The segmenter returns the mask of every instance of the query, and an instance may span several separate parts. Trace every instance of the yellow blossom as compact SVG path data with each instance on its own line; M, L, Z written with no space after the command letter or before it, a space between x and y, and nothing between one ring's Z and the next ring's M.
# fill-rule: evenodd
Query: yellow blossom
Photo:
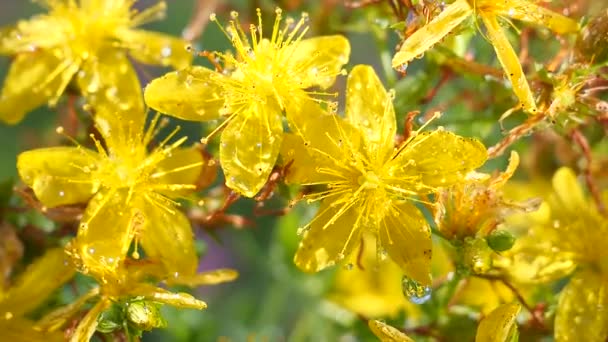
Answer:
M306 13L296 24L289 17L281 29L282 13L278 8L271 35L264 36L260 11L258 9L258 24L250 26L250 40L241 28L237 12L232 13L233 19L225 32L234 47L236 54L217 54L227 68L221 72L214 72L198 66L168 74L151 82L146 88L144 95L147 104L158 111L187 120L204 121L218 119L223 115L228 117L221 126L225 128L221 135L220 159L228 187L248 197L254 196L265 183L276 162L283 137L282 112L286 110L289 116L307 116L299 106L288 105L295 100L308 98L312 96L329 94L305 90L311 87L329 88L350 55L350 45L343 36L326 36L307 39L303 38L308 30Z
M323 112L317 104L309 101L297 105L304 110L306 116L289 118L297 134L286 136L282 153L285 162L292 161L287 178L288 182L309 185L324 185L326 189L305 196L306 201L322 201L318 215L300 231L306 232L294 259L297 266L308 272L315 272L332 265L351 253L360 243L362 234L367 231L375 237L379 259L389 257L400 266L408 277L425 286L430 285L431 237L429 225L413 202L426 202L420 196L435 192L438 187L451 185L462 180L465 174L484 163L487 155L485 147L477 140L458 136L442 129L429 132L416 131L398 147L394 147L396 120L391 97L385 90L372 68L368 66L355 66L348 79L347 90L346 119Z
M5 292L0 292L0 340L7 341L22 341L26 342L39 341L63 341L62 333L44 331L36 326L34 322L23 316L32 311L49 298L52 293L59 288L74 275L74 268L68 263L63 249L55 248L48 251L32 263L16 280L13 286Z
M526 226L530 228L528 235L518 239L511 253L511 264L505 267L516 280L524 282L543 282L560 279L571 274L570 280L560 294L555 321L555 341L605 341L608 336L608 314L605 308L608 304L608 253L606 249L608 242L608 220L597 211L593 202L586 199L573 171L567 168L560 168L553 177L553 191L539 212L529 216Z
M393 59L392 64L396 68L406 64L432 47L464 21L471 16L478 16L484 23L488 40L493 45L499 60L512 86L514 92L520 102L522 109L531 113L537 113L535 101L519 61L518 57L499 23L498 18L511 18L545 26L559 34L578 32L579 26L575 21L547 9L529 0L508 0L504 1L486 0L456 0L445 8L436 18L406 39Z
M141 12L132 8L136 0L43 0L37 1L47 9L48 13L35 16L28 20L22 20L12 27L3 29L0 39L0 53L15 56L0 96L0 119L11 124L19 122L27 112L46 103L55 105L68 86L72 83L86 99L89 104L96 107L103 106L139 113L143 111L143 103L141 87L129 57L144 63L184 68L190 64L192 56L186 49L186 41L163 34L137 29L140 25L163 17L166 7L164 0Z
M80 146L74 147L54 147L26 151L18 156L17 167L22 180L31 187L40 201L49 208L61 205L89 202L81 221L77 238L72 244L82 260L82 270L101 274L112 273L124 258L133 239L135 243L134 257L139 253L137 248L140 243L148 256L158 258L177 273L186 275L195 273L197 262L190 223L175 200L183 197L194 190L204 169L211 166L205 163L200 151L195 148L180 148L186 137L167 143L173 138L179 127L148 153L148 148L158 130L158 115L145 132L141 122L123 121L118 113L116 127L103 126L108 122L97 120L97 126L104 139L105 147L93 137L97 150L93 151Z

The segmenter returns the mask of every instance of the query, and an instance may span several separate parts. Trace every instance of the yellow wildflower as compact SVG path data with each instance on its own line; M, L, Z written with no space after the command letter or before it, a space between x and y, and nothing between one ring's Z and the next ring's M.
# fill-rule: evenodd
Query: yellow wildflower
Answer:
M44 255L33 262L16 280L14 285L5 292L0 292L0 340L7 341L63 341L63 335L60 333L43 331L30 320L23 316L32 311L45 301L53 292L59 288L74 275L74 269L67 261L63 249L56 248L47 251Z
M511 18L545 26L559 34L563 34L578 31L579 27L577 23L570 19L536 4L530 0L508 0L504 1L486 0L456 0L445 8L440 14L429 23L418 30L404 41L399 52L395 56L392 61L393 67L397 68L409 62L417 56L422 54L442 39L466 19L475 15L481 18L485 26L488 40L493 45L499 60L512 86L513 90L520 102L522 109L531 113L537 113L535 101L523 71L517 55L500 25L498 18Z
M124 319L135 326L140 330L150 330L154 328L163 326L164 321L157 310L156 304L168 304L180 308L203 309L207 307L206 303L195 298L189 294L181 292L175 293L156 286L151 283L162 281L170 285L177 284L191 286L195 286L217 284L234 280L238 274L235 270L223 269L200 273L193 276L182 277L168 273L165 267L159 264L154 260L141 260L125 259L111 275L91 274L100 279L100 286L95 287L72 303L50 313L39 322L40 326L49 330L56 330L63 326L75 316L86 303L96 299L96 303L80 321L72 335L70 340L74 342L89 341L91 337L103 322L101 318L103 313L111 308L112 304L126 305L126 311ZM78 253L73 253L74 261L81 264ZM179 253L179 250L173 249L172 253Z
M144 110L141 87L128 57L146 63L183 68L190 64L192 56L186 49L186 41L162 34L141 30L136 27L162 17L166 9L164 0L141 12L131 8L136 0L40 0L49 13L18 22L14 27L4 29L0 38L0 54L16 55L8 73L0 98L0 119L11 124L19 122L27 112L46 103L54 106L71 82L77 87L88 103L96 107L109 106L139 114Z
M178 274L194 274L197 265L190 223L175 200L184 196L196 189L196 184L207 165L197 148L178 148L185 142L186 136L168 144L179 128L175 130L150 153L147 148L159 128L157 115L145 132L140 122L124 122L118 114L116 127L106 127L107 121L97 120L97 126L105 141L105 148L93 137L98 151L91 150L81 147L54 147L26 151L18 156L17 167L22 180L31 187L40 201L47 207L88 202L73 247L81 257L83 270L98 273L112 273L124 258L133 239L136 247L134 255L138 253L137 247L140 242L148 256L158 258Z
M226 127L222 133L220 148L220 159L228 187L248 197L254 196L265 183L277 159L283 136L282 112L286 110L289 116L307 115L298 106L287 106L290 102L316 95L331 95L304 90L311 87L329 88L350 55L350 45L343 36L327 36L308 39L302 39L308 29L306 14L295 24L292 19L287 19L284 28L280 27L282 19L281 9L277 9L272 34L264 37L260 10L258 10L258 23L250 27L251 41L240 28L237 12L232 13L233 19L225 33L230 39L236 51L236 56L229 54L217 54L229 69L218 73L198 66L168 74L151 82L146 88L144 95L147 104L158 111L187 120L204 121L218 119L222 115L230 115L221 127Z
M291 117L296 133L286 136L282 154L286 162L293 160L287 178L289 182L312 185L326 185L325 190L304 196L309 202L322 200L318 215L300 231L306 232L294 259L297 266L308 272L316 272L341 260L359 245L362 233L369 231L376 239L378 255L382 260L388 255L402 268L407 276L425 286L430 285L431 239L430 229L424 217L412 202L425 202L419 196L435 192L438 187L450 185L462 180L465 174L484 163L487 155L484 147L478 140L461 137L442 129L422 133L417 131L396 149L394 145L396 121L391 97L385 90L372 68L368 66L355 66L348 79L347 90L346 120L326 113L314 102L294 103L306 113L306 117Z
M606 249L608 242L608 220L599 213L592 202L587 200L572 170L565 168L560 168L553 177L553 191L537 215L529 217L527 225L530 229L528 235L518 239L512 251L512 264L507 267L513 277L519 281L542 282L559 279L571 275L570 280L560 294L555 321L555 341L605 341L608 336L608 314L605 308L608 304L608 253Z

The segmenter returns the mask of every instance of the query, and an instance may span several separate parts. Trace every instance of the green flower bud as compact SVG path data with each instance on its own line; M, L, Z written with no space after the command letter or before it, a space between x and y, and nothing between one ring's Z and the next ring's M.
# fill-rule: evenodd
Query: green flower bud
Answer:
M98 324L96 330L102 333L110 333L123 327L124 316L122 308L118 305L115 304L103 312L101 314L98 318Z
M576 51L578 52L579 58L585 61L589 61L593 58L593 62L598 64L608 60L608 10L603 10L600 14L591 19L585 27L581 31L576 42Z
M506 251L512 248L516 240L514 236L508 231L504 230L494 230L486 237L487 245L493 250L499 252Z
M491 257L492 251L489 247L485 239L481 238L466 238L463 248L463 260L465 265L475 274L485 274L491 267L492 263L492 259Z
M131 325L137 329L147 331L157 328L167 327L166 321L162 316L160 310L159 305L151 302L143 301L134 301L126 304L126 309L127 317Z

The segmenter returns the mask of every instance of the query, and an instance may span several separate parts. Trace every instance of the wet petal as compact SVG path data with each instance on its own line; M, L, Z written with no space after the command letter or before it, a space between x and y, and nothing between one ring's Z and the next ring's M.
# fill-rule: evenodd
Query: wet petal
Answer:
M142 211L143 219L141 230L136 233L147 256L160 261L165 266L166 270L171 270L171 276L179 276L181 275L190 276L195 274L198 261L194 245L194 238L190 222L182 212L165 198L159 194L147 193L140 206Z
M357 65L351 72L348 78L347 87L346 114L347 120L361 132L368 145L367 149L371 150L370 154L376 158L376 162L383 163L388 156L393 150L396 128L395 112L392 103L392 99L385 89L372 67L363 65Z
M98 191L98 185L91 173L97 166L99 156L92 151L79 147L52 147L22 152L17 159L17 168L22 181L32 188L36 196L44 206L51 207L68 204L85 203Z
M168 73L161 77L153 80L146 86L144 93L146 104L153 109L165 114L177 117L184 120L203 121L218 119L220 116L219 110L224 106L224 100L221 96L221 90L213 78L222 76L210 70L199 66L194 66L182 70Z
M181 275L176 278L169 278L166 282L170 285L174 284L185 285L194 288L203 285L214 285L234 281L238 276L238 271L231 269L218 269L199 273L189 276Z
M492 7L496 6L494 13L501 16L508 17L538 25L547 27L558 34L573 33L579 31L579 26L577 22L571 19L537 4L533 1L527 0L510 0L510 1L503 3L499 1L495 2Z
M2 341L21 342L61 342L65 341L63 333L58 331L49 332L47 331L38 331L34 322L24 318L14 317L5 321L4 317L0 321L0 338Z
M426 25L419 29L404 41L399 52L394 57L392 63L393 68L397 68L402 65L409 63L414 58L423 54L447 35L458 25L473 13L473 9L469 4L468 0L456 0L442 11L439 15Z
M173 37L169 35L142 30L130 29L120 31L117 35L120 40L125 44L129 51L129 54L143 63L156 65L171 66L176 69L182 69L190 66L194 55L187 49L188 44L185 40Z
M332 266L346 257L350 254L354 247L360 244L361 232L361 227L358 221L360 217L355 205L350 206L347 204L338 205L334 204L335 198L329 198L323 202L305 234L294 257L295 264L302 270L306 272L317 272L327 267Z
M555 321L555 339L558 342L573 341L605 341L608 337L608 288L608 280L601 275L591 270L582 270L574 275L561 293L559 299Z
M144 108L141 85L133 66L124 52L116 49L106 49L95 58L90 58L82 65L82 70L78 72L76 79L77 84L88 103L96 111L96 121L105 120L108 127L126 122L134 122L143 127L145 121Z
M61 95L79 66L79 62L68 59L55 51L37 51L29 53L18 54L11 64L0 97L0 119L9 124L18 123L24 116L28 112L46 103L53 105Z
M535 114L537 110L534 98L527 81L518 57L499 23L495 15L481 13L480 15L485 25L488 37L507 76L511 83L513 91L518 98L524 111Z
M126 191L104 190L93 197L84 213L77 236L72 245L72 253L76 253L73 257L83 273L89 273L93 276L103 278L107 275L115 275L117 269L125 257L132 240L134 231L140 228L144 220L142 211L128 204L126 200L127 196Z
M253 105L251 109L239 113L228 123L221 136L220 155L220 162L226 178L226 185L232 189L248 197L254 197L266 182L276 162L282 141L283 131L281 112L278 107L265 105Z
M4 294L0 303L0 313L10 312L15 317L23 315L31 311L48 299L49 295L59 288L73 276L76 271L68 261L63 248L55 248L49 250L42 256L35 260L17 279L14 285Z
M104 311L111 306L112 303L109 299L105 298L95 304L80 321L70 339L71 342L86 342L90 341L92 337L96 330L98 323L98 318L101 314Z
M314 158L310 155L308 147L304 145L304 140L298 135L290 133L286 133L284 136L280 152L283 163L283 166L289 165L285 179L286 183L301 184L320 182L328 180L328 176L317 172L317 167L319 166Z
M380 339L381 342L414 342L414 340L408 337L406 334L391 326L378 320L369 320L368 325L373 334Z
M27 20L21 20L16 25L2 29L2 39L0 39L0 53L5 54L14 54L25 53L37 50L53 49L66 43L67 38L65 29L66 25L71 25L68 21L58 16L42 15L38 15Z
M344 37L339 35L316 37L303 40L295 44L284 50L284 57L291 66L286 69L298 71L296 76L301 77L302 84L302 88L307 88L313 86L319 86L324 89L330 87L334 82L336 77L340 72L343 66L348 62L350 53L350 45L348 40Z
M430 273L432 250L431 232L427 222L418 209L413 205L406 202L396 203L396 202L386 204L389 208L379 228L379 236L382 246L386 251L392 260L400 266L404 271L405 275L424 286L430 285L431 282Z
M156 302L170 305L179 308L184 308L197 309L199 310L207 308L207 304L203 301L198 300L188 293L178 292L180 293L174 293L161 288L157 288L147 284L143 284L131 290L130 293L134 296L140 296L147 300L151 300Z
M158 191L165 195L173 198L193 192L198 183L201 179L201 176L207 174L212 169L214 176L216 167L215 164L209 165L205 159L201 151L194 147L173 150L170 156L159 162L152 176L158 184ZM210 183L207 179L205 182Z
M478 327L475 342L507 342L512 341L512 337L518 334L517 329L517 316L522 307L519 304L514 303L510 304L504 304L497 308L493 311L481 321Z
M405 189L411 188L413 183L422 190L439 186L448 186L461 180L470 171L482 165L487 157L487 151L481 142L473 138L467 138L442 130L436 130L418 134L406 142L399 149L398 155L388 164L389 172L395 176L395 184Z

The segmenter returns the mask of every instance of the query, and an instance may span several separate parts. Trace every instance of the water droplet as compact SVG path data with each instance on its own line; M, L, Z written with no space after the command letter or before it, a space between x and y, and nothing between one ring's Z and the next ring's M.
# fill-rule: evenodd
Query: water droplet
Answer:
M64 191L59 191L58 195L61 197L64 197L65 195Z
M408 63L405 63L397 67L397 71L401 73L406 73L408 67Z
M7 320L9 320L13 318L13 316L12 312L7 312L4 314L4 318Z
M403 276L402 281L402 289L404 296L412 302L416 304L423 304L431 298L431 290L430 286L424 286L406 276Z
M161 49L161 56L165 58L167 58L171 56L172 52L172 50L170 46L166 46Z
M350 271L351 270L355 267L354 266L352 263L349 263L345 265L344 268L345 269Z

